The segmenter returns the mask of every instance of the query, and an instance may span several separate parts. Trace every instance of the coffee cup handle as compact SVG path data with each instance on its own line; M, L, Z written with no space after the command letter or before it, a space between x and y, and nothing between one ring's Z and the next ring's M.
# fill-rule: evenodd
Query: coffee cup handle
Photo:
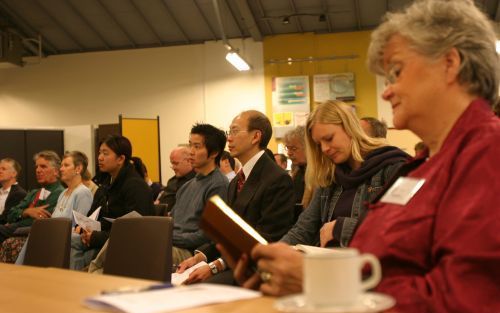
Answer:
M371 276L363 281L361 285L362 290L367 290L375 287L380 282L381 278L381 268L379 260L373 255L371 254L362 254L360 257L360 270L362 270L365 264L369 263L371 267Z

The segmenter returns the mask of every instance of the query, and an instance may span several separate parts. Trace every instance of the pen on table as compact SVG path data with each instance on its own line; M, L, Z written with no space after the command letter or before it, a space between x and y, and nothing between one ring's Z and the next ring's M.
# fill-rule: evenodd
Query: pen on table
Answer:
M104 290L100 294L107 295L115 295L119 294L136 293L148 291L150 291L162 289L172 288L174 286L170 283L160 283L162 284L157 284L146 286L129 286L121 287L116 289Z

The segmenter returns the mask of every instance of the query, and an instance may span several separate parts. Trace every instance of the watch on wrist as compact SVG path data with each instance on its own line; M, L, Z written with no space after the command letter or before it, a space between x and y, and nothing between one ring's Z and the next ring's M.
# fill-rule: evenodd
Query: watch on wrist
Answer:
M212 274L215 275L219 272L217 267L214 262L211 262L208 264L210 268Z

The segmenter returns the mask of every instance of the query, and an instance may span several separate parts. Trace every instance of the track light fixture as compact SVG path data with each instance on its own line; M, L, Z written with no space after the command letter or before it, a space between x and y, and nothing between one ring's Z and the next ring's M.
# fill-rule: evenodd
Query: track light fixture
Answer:
M250 65L243 59L239 53L239 50L232 47L228 41L226 37L222 21L218 3L218 0L213 0L213 4L215 12L221 33L222 41L224 45L228 51L225 58L230 63L239 71L247 71L251 69Z

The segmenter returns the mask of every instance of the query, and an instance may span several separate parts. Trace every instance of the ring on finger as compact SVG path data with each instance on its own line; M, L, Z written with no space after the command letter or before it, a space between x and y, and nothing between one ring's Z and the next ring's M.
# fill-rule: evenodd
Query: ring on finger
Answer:
M271 281L272 277L272 273L265 271L260 271L260 275L259 273L261 279L263 283L269 283Z

